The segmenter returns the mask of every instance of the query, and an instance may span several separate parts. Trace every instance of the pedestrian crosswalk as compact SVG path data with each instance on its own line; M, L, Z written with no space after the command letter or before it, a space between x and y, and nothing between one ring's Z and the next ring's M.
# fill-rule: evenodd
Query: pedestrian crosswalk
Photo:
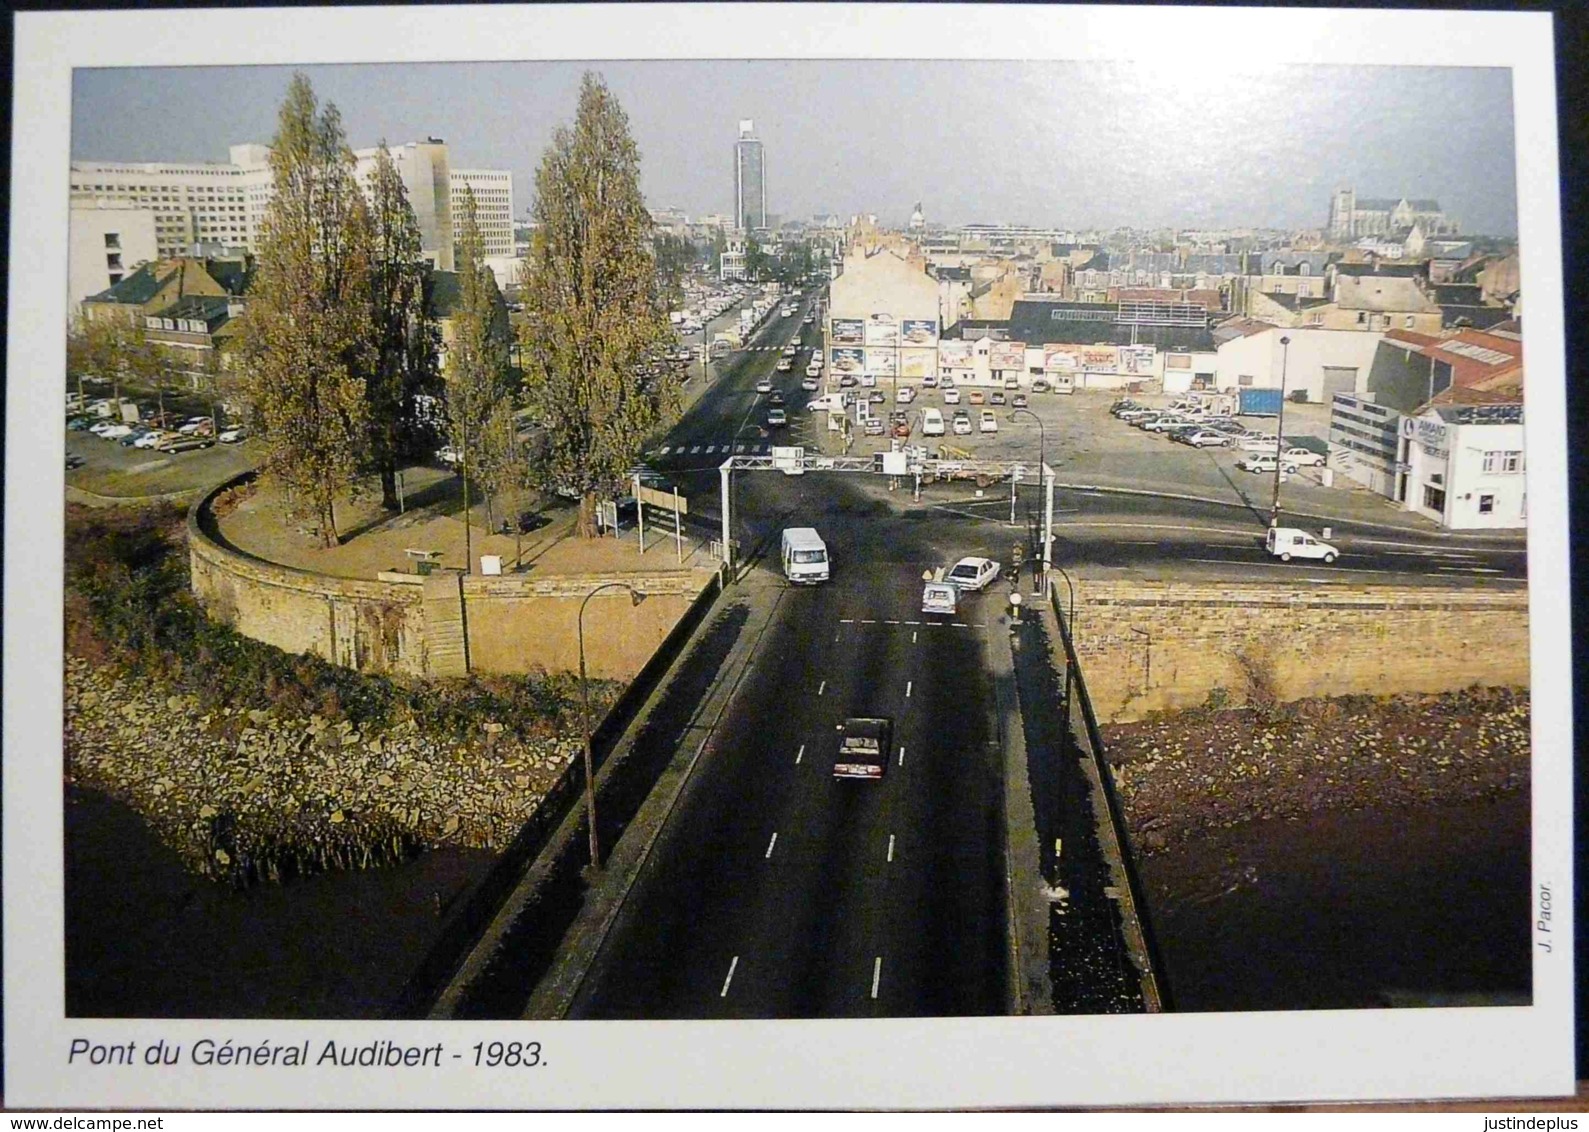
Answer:
M732 455L768 455L773 445L772 441L748 442L729 442L662 445L645 453L645 459L649 464L664 460L674 462L692 457L715 457L719 460Z
M785 346L773 344L775 345L756 345L745 347L746 352L781 352ZM790 343L803 350L816 350L819 348L814 345L805 345L798 342Z

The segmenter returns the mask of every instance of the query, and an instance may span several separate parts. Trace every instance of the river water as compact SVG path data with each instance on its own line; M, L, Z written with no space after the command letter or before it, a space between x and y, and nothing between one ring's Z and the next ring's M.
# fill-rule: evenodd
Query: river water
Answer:
M1494 801L1313 815L1299 820L1255 822L1206 834L1181 847L1139 861L1156 940L1176 1011L1240 1011L1528 1003L1531 993L1530 800L1527 791L1515 791Z

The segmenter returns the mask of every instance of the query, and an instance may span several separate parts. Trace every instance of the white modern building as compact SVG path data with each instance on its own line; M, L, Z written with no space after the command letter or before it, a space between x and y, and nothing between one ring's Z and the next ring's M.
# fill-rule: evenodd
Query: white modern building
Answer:
M269 147L255 142L231 146L227 163L155 162L73 162L68 173L72 208L122 207L146 210L153 214L158 258L176 258L202 244L257 252L263 221L274 191ZM428 260L440 270L454 270L453 203L467 183L475 192L489 259L514 256L512 173L498 170L450 170L447 145L441 139L431 138L389 147L420 227L422 248ZM355 150L357 180L367 188L377 149Z
M1402 500L1404 508L1424 515L1453 530L1526 528L1527 503L1523 408L1520 404L1434 406L1401 418L1402 467L1406 477Z
M1382 334L1376 332L1309 328L1282 328L1251 321L1235 323L1239 333L1217 346L1216 388L1224 392L1251 388L1284 388L1286 397L1304 395L1308 402L1330 404L1335 393L1360 393L1364 390Z
M69 310L75 311L82 300L116 285L141 265L159 259L155 214L151 209L105 201L101 203L74 204L70 209L68 278L69 292Z
M472 191L476 202L477 217L487 257L512 257L515 253L513 210L513 180L511 171L453 169L450 174L451 186L451 209L454 217L461 217L465 186Z

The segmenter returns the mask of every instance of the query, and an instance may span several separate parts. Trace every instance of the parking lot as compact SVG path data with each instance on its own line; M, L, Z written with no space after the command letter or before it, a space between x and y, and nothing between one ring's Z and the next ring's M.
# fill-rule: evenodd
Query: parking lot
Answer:
M120 436L105 439L83 428L65 428L66 485L102 496L133 497L179 493L203 488L258 464L251 442L212 443L210 447L186 447L180 451L166 451L122 445ZM172 428L166 433L175 441L177 424L205 416L205 432L210 431L207 404L192 395L166 394L163 405ZM89 385L85 391L90 409L65 415L69 426L75 416L80 425L117 421L112 404L110 417L92 410L95 400L108 399L108 387ZM160 413L159 397L125 396L122 402L138 406L141 425ZM223 414L221 421L223 434L227 423Z

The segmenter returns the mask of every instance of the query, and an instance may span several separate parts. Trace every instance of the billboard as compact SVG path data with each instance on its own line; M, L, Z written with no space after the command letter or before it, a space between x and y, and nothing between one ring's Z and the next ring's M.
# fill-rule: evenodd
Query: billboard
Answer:
M864 329L864 323L862 319L834 318L831 322L830 342L834 345L859 345L863 343Z
M905 319L902 323L902 340L905 345L931 346L936 344L938 335L936 319Z
M1122 346L1118 348L1119 360L1119 372L1132 375L1147 375L1153 372L1156 353L1155 346L1137 345L1135 346Z
M927 349L906 349L899 351L900 376L914 378L926 377L937 373L937 354L935 350Z
M1047 372L1059 372L1074 371L1080 368L1080 361L1076 348L1065 345L1047 344L1043 347L1044 353L1043 369Z
M831 367L834 372L841 373L859 373L863 371L863 351L859 348L834 348L831 352Z
M990 367L995 370L1022 370L1025 366L1025 345L1020 342L993 342L990 346Z
M864 341L867 346L897 346L899 342L899 326L893 316L885 313L874 313L865 320Z
M893 376L896 372L898 350L882 348L866 348L865 353L865 373L880 376Z
M1079 350L1082 367L1086 372L1103 372L1112 373L1117 372L1118 360L1117 349L1112 346L1102 347L1095 346L1091 347L1083 347Z
M941 369L960 368L973 368L973 342L961 340L946 340L940 342L938 348L939 364Z

